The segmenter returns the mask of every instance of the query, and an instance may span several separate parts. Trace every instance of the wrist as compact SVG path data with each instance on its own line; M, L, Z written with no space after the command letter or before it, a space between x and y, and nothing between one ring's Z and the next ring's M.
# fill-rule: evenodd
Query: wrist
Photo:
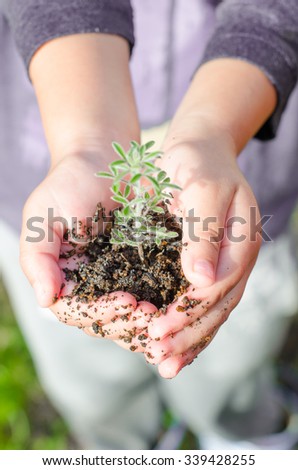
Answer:
M124 135L118 132L101 132L102 138L99 134L94 138L81 138L74 139L67 145L65 145L63 151L52 152L51 159L51 167L54 168L63 161L71 162L73 160L79 160L84 161L91 166L97 166L98 170L102 169L106 170L108 165L115 159L115 153L112 147L112 142L115 141L119 142L125 149L129 147L131 140L140 141L140 132L137 127L133 132L128 132Z
M165 153L169 153L175 148L183 146L193 146L210 149L211 145L214 150L214 152L219 153L215 150L218 148L221 154L229 155L234 161L237 156L237 146L236 142L228 128L219 119L207 112L194 110L189 112L175 117L170 127L164 143L164 149ZM208 152L210 157L213 154ZM204 155L204 150L201 155Z
M48 41L36 52L30 64L30 74L37 96L49 149L52 159L53 165L58 164L65 155L84 155L89 154L91 158L99 156L109 161L111 155L110 144L114 139L127 148L130 139L139 140L139 125L130 74L129 63L129 48L126 40L122 37L108 34L90 34L86 33L61 37Z
M230 140L238 155L248 142L263 125L273 112L276 106L277 96L274 86L265 75L257 66L241 60L224 58L214 60L206 63L198 69L173 121L173 128L177 128L178 124L187 133L186 126L190 126L190 131L194 136L207 132L213 134L213 128L225 141ZM207 122L207 131L205 125Z

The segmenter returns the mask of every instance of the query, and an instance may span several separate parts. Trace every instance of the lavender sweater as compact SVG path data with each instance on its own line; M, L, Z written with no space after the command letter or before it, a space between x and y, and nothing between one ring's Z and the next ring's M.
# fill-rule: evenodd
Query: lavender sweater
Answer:
M0 159L5 161L4 170L0 176L0 215L16 227L20 225L20 211L25 199L34 187L45 175L48 164L48 152L44 138L34 94L17 53L17 49L27 68L36 49L48 40L64 35L88 32L99 32L120 35L127 39L133 51L131 65L132 74L141 121L144 128L159 124L172 116L186 90L192 75L199 64L218 57L234 57L254 63L261 68L276 87L278 94L278 104L273 114L256 136L260 139L250 143L240 158L240 165L256 194L263 213L269 213L274 215L268 227L271 236L276 236L284 229L298 194L298 101L297 90L293 94L298 74L298 0L160 0L156 2L148 0L7 0L0 0ZM276 140L266 143L261 141L273 138L277 134ZM17 165L23 178L14 173Z

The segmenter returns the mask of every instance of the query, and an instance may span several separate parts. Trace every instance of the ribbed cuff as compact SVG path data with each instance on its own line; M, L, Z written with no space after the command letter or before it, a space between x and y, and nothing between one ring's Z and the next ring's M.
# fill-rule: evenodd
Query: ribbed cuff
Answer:
M258 132L255 137L261 140L268 140L275 137L281 118L291 92L295 86L297 78L285 54L285 50L281 51L271 44L257 36L246 33L219 33L214 35L211 39L207 47L201 64L219 58L234 58L252 63L261 69L276 88L278 95L278 102L275 111Z
M32 57L38 48L48 41L63 36L86 33L102 33L119 35L125 38L128 42L132 51L134 43L133 25L131 8L122 8L117 4L117 0L113 0L101 2L76 1L63 6L63 2L51 1L40 5L36 4L22 10L13 25L15 37L18 48L28 70L29 65Z

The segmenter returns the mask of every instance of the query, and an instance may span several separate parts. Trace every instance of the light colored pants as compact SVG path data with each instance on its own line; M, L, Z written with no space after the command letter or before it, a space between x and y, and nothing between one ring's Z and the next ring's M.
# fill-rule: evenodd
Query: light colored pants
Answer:
M283 341L290 316L295 312L297 305L297 283L294 259L291 254L289 236L282 236L277 241L263 247L241 302L210 345L191 366L186 368L173 380L160 379L153 367L146 364L142 355L125 351L107 340L90 338L77 329L60 324L50 312L37 306L33 292L19 266L18 259L18 235L0 220L0 270L7 289L18 321L27 341L41 381L50 399L66 420L81 444L87 448L102 449L149 449L159 433L162 407L167 406L196 433L218 430L218 418L226 407L233 413L249 411L251 418L262 410L262 423L257 422L259 433L265 432L275 415L268 398L268 365ZM239 430L246 425L239 420Z

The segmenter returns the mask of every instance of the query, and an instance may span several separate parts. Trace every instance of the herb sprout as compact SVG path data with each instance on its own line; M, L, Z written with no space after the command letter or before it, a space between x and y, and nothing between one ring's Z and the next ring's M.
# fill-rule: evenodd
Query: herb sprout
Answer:
M155 214L165 214L165 206L173 196L170 191L171 189L182 190L179 186L172 184L166 173L155 165L154 161L162 156L161 151L148 151L156 142L151 141L141 145L133 140L129 149L126 153L121 145L113 141L112 145L119 158L109 165L110 172L98 172L95 176L112 179L112 184L113 200L123 206L114 211L114 225L111 232L110 242L114 244L125 244L137 248L141 260L145 264L144 245L160 244L163 240L175 238L178 236L177 232L168 230L162 220L156 220Z

